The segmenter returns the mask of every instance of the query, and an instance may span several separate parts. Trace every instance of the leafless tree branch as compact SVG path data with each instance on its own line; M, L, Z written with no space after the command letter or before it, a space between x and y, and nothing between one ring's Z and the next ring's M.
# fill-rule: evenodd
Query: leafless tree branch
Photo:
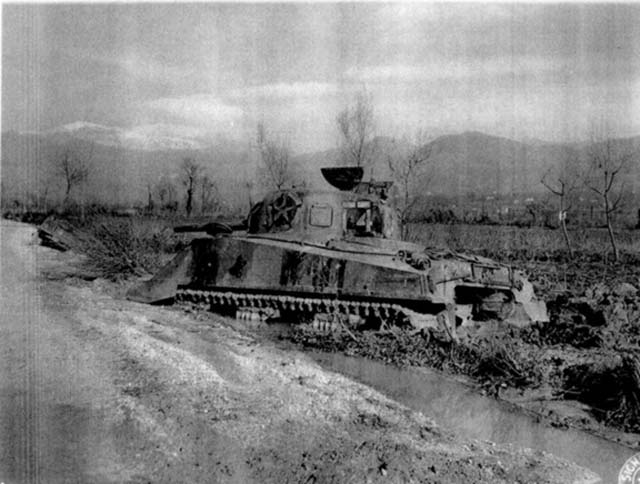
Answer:
M64 194L63 205L68 202L74 189L86 182L89 176L89 163L93 156L94 148L94 143L89 144L88 152L84 153L80 146L76 146L71 144L67 144L58 151L57 158L57 171L64 183Z
M621 179L618 177L633 159L637 158L637 152L633 151L623 150L619 145L615 145L608 132L598 138L596 134L592 132L592 141L587 153L590 164L589 175L585 181L585 186L595 193L601 198L605 220L613 253L614 261L619 261L619 253L613 229L613 223L611 215L618 210L623 199L624 191L624 182L618 183Z
M185 209L187 216L190 216L193 210L194 192L199 180L200 175L202 171L202 167L191 158L183 158L183 162L181 166L182 176L182 182L186 188L186 198Z
M372 103L370 98L366 93L362 92L356 96L354 105L348 107L341 111L337 117L338 130L341 138L343 165L368 166L371 162L371 154L367 144L372 140L374 133L374 113Z
M427 187L423 184L429 180L426 174L427 164L432 154L432 144L424 142L426 138L425 133L419 132L416 136L414 141L410 142L406 139L402 140L402 146L397 147L393 154L387 157L387 162L392 178L400 193L397 202L402 233L402 237L406 238L408 234L408 223L416 205L419 199L419 193ZM406 145L410 146L407 150ZM417 185L421 182L422 186Z
M568 201L571 194L576 188L579 178L576 176L572 176L570 172L572 168L578 161L577 155L574 154L568 158L567 163L555 177L553 182L549 181L552 169L551 167L547 170L541 179L541 183L549 192L557 197L558 201L558 217L564 240L570 257L573 258L573 251L568 232L566 222L566 218L571 205Z
M288 142L269 137L263 124L259 122L257 130L257 141L263 168L270 186L277 190L281 190L286 186L292 184L293 180L291 157L291 151Z

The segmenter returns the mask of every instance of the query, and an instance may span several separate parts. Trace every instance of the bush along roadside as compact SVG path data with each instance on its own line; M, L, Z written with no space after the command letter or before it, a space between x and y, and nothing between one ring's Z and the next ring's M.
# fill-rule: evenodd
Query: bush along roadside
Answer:
M44 244L60 250L70 249L86 257L85 264L87 269L100 277L112 280L155 273L161 267L177 252L184 247L184 241L162 222L144 218L124 218L105 216L96 216L82 219L76 218L63 219L54 216L46 219L39 228L39 235Z

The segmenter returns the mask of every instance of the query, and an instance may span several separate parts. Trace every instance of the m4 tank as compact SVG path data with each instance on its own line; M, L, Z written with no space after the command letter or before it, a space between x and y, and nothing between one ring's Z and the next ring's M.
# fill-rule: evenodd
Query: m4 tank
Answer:
M307 321L325 328L339 326L376 329L403 327L412 329L437 328L455 338L461 328L487 320L502 320L519 325L548 320L544 303L536 299L532 286L522 273L490 259L428 248L400 240L398 218L389 198L390 182L362 182L362 167L322 168L323 177L334 189L323 191L288 189L271 193L253 207L244 222L234 227L215 222L197 227L181 227L177 231L202 231L208 236L195 239L189 247L151 279L128 291L129 299L149 303L188 301L203 305L215 312L253 319L281 318L286 321Z

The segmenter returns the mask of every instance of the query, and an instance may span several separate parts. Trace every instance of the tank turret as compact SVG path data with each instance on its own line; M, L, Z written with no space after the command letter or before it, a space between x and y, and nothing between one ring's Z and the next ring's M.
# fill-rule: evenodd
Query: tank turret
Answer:
M387 194L393 182L362 182L362 167L342 167L338 168L323 168L322 172L327 182L338 191L281 190L268 194L262 201L253 206L248 216L247 227L248 234L277 234L288 239L293 237L309 243L315 242L326 243L331 240L369 237L395 239L399 231L398 218L390 205Z

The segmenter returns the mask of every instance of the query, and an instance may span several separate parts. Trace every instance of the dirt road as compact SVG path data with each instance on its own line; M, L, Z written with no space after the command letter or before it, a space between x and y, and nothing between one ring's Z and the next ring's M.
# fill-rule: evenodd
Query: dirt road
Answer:
M32 244L33 228L3 220L0 233L1 281L0 346L0 482L7 484L34 482L50 483L235 482L402 482L551 483L594 482L594 475L544 454L462 440L441 429L424 416L399 405L367 387L325 371L302 354L283 351L239 333L218 317L193 317L180 310L145 306L109 296L110 286L68 278L74 255L58 253Z

